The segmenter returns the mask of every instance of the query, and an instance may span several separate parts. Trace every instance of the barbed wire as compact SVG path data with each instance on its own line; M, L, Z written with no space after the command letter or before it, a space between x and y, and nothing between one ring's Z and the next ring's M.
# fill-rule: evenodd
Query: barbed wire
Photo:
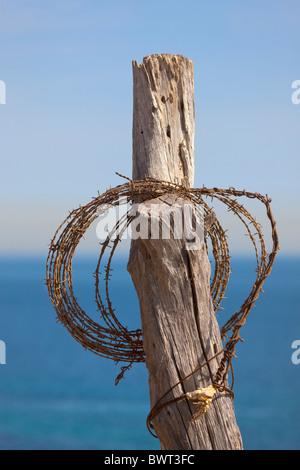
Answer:
M226 233L206 200L210 198L221 202L235 215L245 228L254 249L256 261L256 279L248 296L240 307L220 329L222 339L224 343L220 364L213 384L219 391L232 390L234 381L232 361L237 343L242 340L240 331L261 291L265 279L271 272L279 246L276 224L271 209L271 199L258 193L252 193L245 190L211 188L191 188L173 183L147 178L143 180L134 181L124 176L128 182L110 189L94 198L91 202L72 211L58 228L51 242L47 262L47 275L46 282L50 298L57 314L57 318L83 347L97 355L128 364L121 367L121 371L116 380L116 385L133 363L145 362L145 356L141 329L131 330L120 322L110 300L109 286L112 270L112 259L125 231L134 219L130 210L118 220L114 228L107 236L102 244L95 274L95 299L102 323L94 321L80 306L73 290L72 269L73 258L77 247L86 232L105 207L116 207L122 204L132 204L137 201L144 202L171 193L189 201L196 207L201 206L205 217L210 219L210 226L206 228L214 260L214 270L211 281L211 294L215 312L219 311L228 283L231 270L230 263L230 253ZM272 247L271 253L267 253L261 226L245 207L236 200L242 197L257 200L263 204L271 227ZM147 423L149 431L156 410L166 405L160 402L173 387L159 401L148 417ZM101 273L101 263L109 250L107 265ZM99 293L104 273L105 297ZM230 370L232 374L232 386L228 388L227 377ZM205 242L208 250L207 239Z

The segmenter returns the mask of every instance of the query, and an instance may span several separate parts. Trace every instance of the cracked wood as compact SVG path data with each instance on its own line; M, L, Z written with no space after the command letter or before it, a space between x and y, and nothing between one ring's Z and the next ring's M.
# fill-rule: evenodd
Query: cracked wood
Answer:
M177 240L172 238L168 240L140 239L132 240L128 267L138 295L140 305L144 347L149 378L151 408L167 390L223 348L210 294L210 265L205 247L198 250L187 250L186 239ZM192 187L194 183L194 137L195 127L193 62L182 56L166 54L156 54L144 58L143 63L133 62L134 94L133 117L133 179L150 177L182 184ZM207 412L199 421L191 422L194 411L193 406L186 400L164 407L154 419L154 427L163 450L177 450L242 449L242 441L235 417L232 399L228 394L218 392ZM167 399L208 386L212 383L220 360L219 356L171 392ZM167 195L159 200L148 201L140 210L141 216L147 216L147 204L177 203L176 196Z

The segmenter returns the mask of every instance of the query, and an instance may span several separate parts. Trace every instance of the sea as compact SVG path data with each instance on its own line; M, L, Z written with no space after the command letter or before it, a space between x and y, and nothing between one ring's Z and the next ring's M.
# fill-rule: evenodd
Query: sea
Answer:
M115 364L112 360L101 358L86 350L72 338L66 329L56 321L56 314L50 301L45 283L47 261L42 257L13 257L0 258L0 340L6 345L5 364L0 364L0 450L160 450L159 441L148 433L145 420L150 410L147 371L144 364L136 364L115 387L115 380L122 364ZM279 254L271 274L264 284L264 292L260 296L241 331L244 342L238 344L233 364L235 375L235 411L245 450L300 450L300 366L295 345L300 344L300 313L299 309L300 279L300 259ZM131 328L140 328L138 300L126 267L126 257L119 255L114 261L110 290L111 301L121 322ZM222 311L218 312L218 321L222 324L243 302L248 295L255 277L255 264L253 258L237 255L232 257L231 264L233 268ZM87 256L74 261L74 290L80 304L88 314L97 315L93 289L96 260Z

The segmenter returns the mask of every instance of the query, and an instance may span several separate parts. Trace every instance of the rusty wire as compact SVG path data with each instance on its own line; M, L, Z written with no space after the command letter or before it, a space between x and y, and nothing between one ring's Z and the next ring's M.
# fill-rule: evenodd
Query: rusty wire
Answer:
M201 206L206 217L213 213L205 199L218 200L241 221L246 230L254 249L257 267L257 276L250 293L241 306L220 329L224 347L218 354L223 353L214 383L215 387L221 391L228 390L227 377L230 370L234 381L231 361L237 344L241 340L240 331L261 291L264 281L271 271L279 246L276 224L270 207L271 199L267 196L242 190L213 188L190 188L172 183L150 179L134 181L127 178L128 182L100 194L86 205L72 211L57 230L51 242L47 262L47 277L46 282L50 298L57 314L57 318L84 348L100 356L112 359L116 362L124 362L128 364L121 367L121 371L116 380L116 385L127 370L136 362L145 362L145 357L141 329L130 330L120 322L113 308L109 294L109 285L112 259L124 231L133 220L129 212L118 221L114 229L102 244L95 274L95 300L100 314L97 322L90 318L78 303L73 290L72 279L72 263L76 248L91 224L98 218L100 210L107 206L117 206L123 203L144 202L161 196L167 193L173 193L192 202L196 207ZM214 260L214 271L211 282L211 293L215 311L219 310L228 284L230 272L230 254L226 234L216 217L207 231L211 243ZM261 226L242 204L236 201L241 197L255 199L264 204L271 227L272 245L271 253L267 253ZM108 249L110 251L107 264L101 274L101 263ZM101 281L104 273L105 299L100 294Z

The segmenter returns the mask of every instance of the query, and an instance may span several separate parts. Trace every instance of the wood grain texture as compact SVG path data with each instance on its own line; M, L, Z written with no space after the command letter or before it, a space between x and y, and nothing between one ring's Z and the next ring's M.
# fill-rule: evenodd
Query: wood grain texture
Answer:
M146 57L141 65L133 62L133 83L134 88L133 105L133 179L138 179L146 176L168 181L172 181L180 184L187 179L187 184L192 187L194 180L194 142L195 124L193 62L182 56L172 56L168 54L158 54Z
M170 239L142 239L132 240L128 267L138 295L141 313L144 347L149 378L151 408L166 391L222 349L222 344L210 294L210 265L204 244L199 250L188 250L186 237L175 239L171 235ZM193 186L194 170L194 86L192 61L182 56L173 56L169 54L156 54L145 58L142 64L133 63L134 89L133 132L133 179L139 179L147 176ZM154 428L160 440L161 448L167 450L179 450L242 449L242 441L235 417L232 399L228 394L218 392L207 412L199 421L190 423L194 410L186 399L166 407L154 418ZM219 356L171 392L166 400L212 384L220 360ZM152 204L160 204L163 212L169 210L170 205L181 205L185 203L174 195L167 195L140 205L139 216L147 218ZM159 222L164 214L157 211L156 216Z

